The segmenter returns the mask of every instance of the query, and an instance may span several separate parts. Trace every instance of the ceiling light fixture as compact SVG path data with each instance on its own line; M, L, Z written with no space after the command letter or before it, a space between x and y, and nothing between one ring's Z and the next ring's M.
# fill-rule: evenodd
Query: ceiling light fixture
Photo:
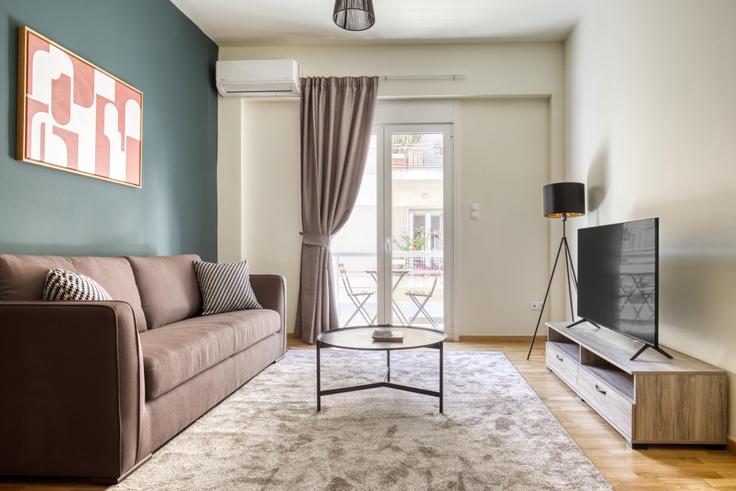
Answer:
M375 22L375 15L373 7L372 0L336 0L333 13L333 20L337 26L345 30L352 31L363 31L372 27Z

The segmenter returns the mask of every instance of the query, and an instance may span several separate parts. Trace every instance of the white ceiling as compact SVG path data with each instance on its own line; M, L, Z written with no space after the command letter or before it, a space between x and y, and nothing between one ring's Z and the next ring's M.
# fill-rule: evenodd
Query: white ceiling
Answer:
M171 0L181 10L210 37L221 46L256 45L372 43L406 43L435 42L442 43L488 41L559 41L565 38L577 20L586 0L373 0L377 22L370 30L355 33L342 30L332 23L333 0Z

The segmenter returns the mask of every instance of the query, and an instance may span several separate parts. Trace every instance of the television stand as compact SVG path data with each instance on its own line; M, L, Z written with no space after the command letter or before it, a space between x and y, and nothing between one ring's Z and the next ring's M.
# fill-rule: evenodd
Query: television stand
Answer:
M573 327L581 324L588 323L599 329L601 329L601 327L597 324L595 322L589 321L585 319L579 319L579 320L572 323L566 326L566 328L571 328Z
M656 351L660 353L669 359L673 359L673 356L668 353L658 346L653 346L646 344L640 348L630 359L630 361L634 361L637 358L648 348L654 349Z
M726 445L728 408L726 371L670 349L670 359L643 350L640 342L606 329L596 329L590 324L581 322L576 329L567 329L569 322L547 322L548 340L546 344L546 366L619 433L633 449L652 444L675 444ZM637 359L631 360L630 355L638 350Z

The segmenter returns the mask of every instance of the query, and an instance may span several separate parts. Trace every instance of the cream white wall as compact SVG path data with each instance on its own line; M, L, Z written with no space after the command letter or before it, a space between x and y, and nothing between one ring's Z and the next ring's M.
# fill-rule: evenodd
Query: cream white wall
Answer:
M243 225L244 215L244 196L242 192L244 182L244 123L243 100L238 98L220 98L218 100L218 170L217 175L218 195L218 260L223 261L239 261L245 254L244 229Z
M293 332L298 290L301 246L300 161L299 104L292 102L258 102L249 99L244 105L245 124L244 135L246 143L244 153L245 183L241 194L245 203L244 219L242 224L245 240L244 254L253 272L280 274L287 278L287 322Z
M662 343L730 371L730 437L736 436L736 235L736 98L732 95L736 82L736 2L729 0L620 0L592 2L566 45L567 71L567 178L587 182L589 214L570 223L592 225L656 216L660 217L661 270L660 277L660 315Z
M456 298L459 324L463 335L529 335L534 327L538 313L530 310L529 302L542 299L548 276L549 235L546 221L541 212L541 188L549 179L549 168L545 164L549 157L549 105L546 99L520 99L486 100L461 100L457 143L460 147L459 220L459 242L456 247L458 257L459 277ZM481 221L471 220L469 214L471 202L480 204Z
M530 164L526 159L535 159L535 171L518 197L526 199L530 210L503 219L502 229L510 242L515 235L534 236L535 249L499 250L516 254L506 262L492 263L499 271L488 270L482 279L471 275L465 284L461 264L458 273L458 291L472 293L478 301L459 304L459 333L477 335L530 335L536 318L529 308L529 301L542 299L546 273L550 265L549 236L558 241L559 223L549 223L541 218L541 185L548 180L563 178L563 145L564 47L559 43L522 44L419 46L316 46L220 48L220 59L294 58L300 63L304 75L379 75L466 74L468 79L455 81L442 80L380 81L379 96L382 100L396 98L462 100L452 118L467 114L469 125L457 119L433 122L456 122L456 202L462 205L457 214L464 220L469 202L483 202L495 183L480 183L478 178L503 177L516 184ZM249 259L253 271L285 274L290 285L289 326L293 328L298 282L300 213L299 204L298 104L291 102L254 102L250 99L241 106L241 115L231 111L221 115L220 142L234 145L242 134L240 155L230 150L219 156L218 169L226 175L235 175L234 167L239 168L244 182L238 204L231 191L238 181L220 180L227 189L219 203L221 229L219 239L222 251L239 251L231 243L242 237L241 257ZM487 255L484 242L465 240L464 234L499 225L490 208L483 207L483 219L474 230L458 222L458 244L464 244L463 254ZM526 276L534 277L535 285L528 284L516 291L512 307L498 301L499 313L487 308L489 298L508 298L510 287ZM536 273L514 276L508 266L512 262ZM551 317L560 317L563 309L561 294L552 304ZM494 141L504 144L496 150L473 140ZM499 130L494 135L478 124L496 124ZM469 201L462 186L465 182L478 188L468 187L475 201ZM494 197L487 202L492 206L501 201ZM468 146L464 144L464 131L468 130ZM513 124L503 127L506 116ZM241 231L230 229L240 223ZM487 166L495 168L494 172L484 170Z

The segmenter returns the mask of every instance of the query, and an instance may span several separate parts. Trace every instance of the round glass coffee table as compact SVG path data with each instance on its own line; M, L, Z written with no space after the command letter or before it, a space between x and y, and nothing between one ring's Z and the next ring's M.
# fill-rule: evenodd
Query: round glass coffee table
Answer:
M443 344L447 337L445 333L434 329L409 326L367 326L338 328L321 333L318 337L316 345L317 385L317 411L321 411L321 396L384 387L426 395L439 398L439 412L443 413ZM355 350L386 351L386 376L385 381L353 386L322 390L321 385L321 349L330 347ZM435 391L398 384L391 382L390 363L390 353L394 350L418 349L427 348L437 349L439 353L439 390ZM375 329L390 329L403 331L403 340L394 342L374 341L372 336Z

